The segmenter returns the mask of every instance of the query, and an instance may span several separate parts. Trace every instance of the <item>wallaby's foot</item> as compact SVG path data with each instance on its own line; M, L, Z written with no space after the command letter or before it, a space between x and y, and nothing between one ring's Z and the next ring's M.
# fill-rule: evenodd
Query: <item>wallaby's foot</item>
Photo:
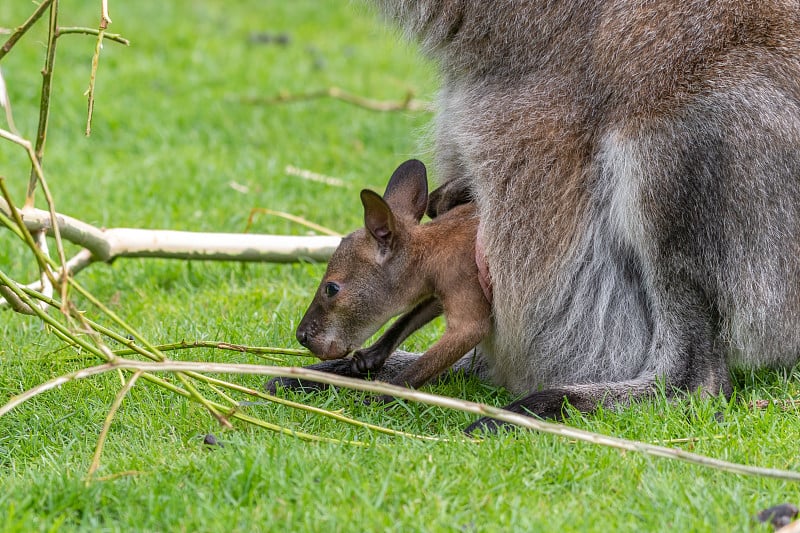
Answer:
M481 434L495 434L503 430L521 429L520 427L513 424L488 417L483 417L471 424L464 430L464 434L471 437Z
M568 404L583 412L593 411L598 405L598 398L602 397L601 390L586 396L582 395L574 390L555 388L535 392L502 408L512 413L520 414L541 419L561 421L566 418L565 406ZM500 429L508 429L520 426L488 417L482 417L465 429L467 436L480 432L491 434L496 432Z
M263 387L269 394L275 394L278 388L293 390L303 392L312 392L324 390L329 387L329 385L317 382L307 379L288 377L277 377L269 380ZM360 378L364 375L353 371L351 359L335 359L314 364L304 367L309 369L347 377L355 377Z
M376 349L374 346L369 348L358 350L354 352L351 360L352 372L364 375L381 369L389 355L384 350Z

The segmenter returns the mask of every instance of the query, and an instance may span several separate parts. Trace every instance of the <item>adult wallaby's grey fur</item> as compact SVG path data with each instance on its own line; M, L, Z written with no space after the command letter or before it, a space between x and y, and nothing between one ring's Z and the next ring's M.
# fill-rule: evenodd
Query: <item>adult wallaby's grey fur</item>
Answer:
M440 188L434 210L446 209L468 190L477 202L481 222L478 233L493 282L493 330L478 354L487 378L515 392L530 394L508 408L543 416L559 415L564 398L583 411L648 395L660 377L670 390L701 390L709 394L730 393L729 366L793 365L800 355L800 3L786 0L668 0L645 2L618 0L543 0L487 2L483 0L373 0L389 19L400 24L440 65L443 76L436 139ZM492 424L482 419L473 428Z
M399 166L390 179L383 198L370 190L361 191L365 227L345 237L330 259L327 269L313 300L297 329L297 340L322 359L339 359L353 352L351 371L358 374L380 369L385 361L407 336L443 312L446 320L446 332L429 350L393 378L394 384L418 387L448 368L482 340L490 329L490 308L479 283L475 255L475 241L478 222L474 207L470 205L458 206L428 223L419 224L428 203L426 168L420 161L410 160ZM392 317L404 313L374 345L365 349L354 351Z

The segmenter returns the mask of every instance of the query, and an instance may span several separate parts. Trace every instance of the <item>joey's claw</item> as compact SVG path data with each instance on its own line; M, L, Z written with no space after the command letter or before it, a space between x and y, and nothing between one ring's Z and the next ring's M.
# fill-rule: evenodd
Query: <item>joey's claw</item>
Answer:
M358 351L353 354L352 361L352 371L356 373L363 374L367 374L371 370L368 365L366 360L365 361L361 352Z
M353 372L363 376L371 372L377 371L381 369L386 358L375 354L373 350L372 354L368 348L363 350L359 350L353 353L351 367Z

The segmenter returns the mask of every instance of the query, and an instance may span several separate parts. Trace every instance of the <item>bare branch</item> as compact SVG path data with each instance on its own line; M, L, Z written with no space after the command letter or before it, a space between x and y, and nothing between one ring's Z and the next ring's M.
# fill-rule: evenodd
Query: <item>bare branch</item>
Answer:
M56 213L55 220L58 228L64 239L88 249L94 261L109 261L119 257L152 257L209 260L255 261L260 262L292 262L302 259L314 261L326 261L338 244L341 238L330 236L286 236L226 233L202 233L183 231L122 228L100 229L68 216ZM32 233L44 229L51 235L53 231L51 214L40 209L28 208L21 211L25 225ZM13 213L7 201L0 199L0 211L7 215Z

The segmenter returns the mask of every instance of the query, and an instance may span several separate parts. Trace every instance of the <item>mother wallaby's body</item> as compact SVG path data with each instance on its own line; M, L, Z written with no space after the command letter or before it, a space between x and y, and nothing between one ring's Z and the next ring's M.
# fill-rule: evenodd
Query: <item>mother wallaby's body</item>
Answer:
M794 1L666 0L662 1L576 0L485 1L481 0L373 0L389 19L400 24L440 64L443 75L435 144L442 206L469 189L477 202L481 220L479 235L494 286L494 328L479 357L489 379L517 393L531 394L510 407L546 416L558 414L564 397L581 410L623 401L652 392L659 377L672 389L730 392L729 365L792 365L800 353L800 6Z

